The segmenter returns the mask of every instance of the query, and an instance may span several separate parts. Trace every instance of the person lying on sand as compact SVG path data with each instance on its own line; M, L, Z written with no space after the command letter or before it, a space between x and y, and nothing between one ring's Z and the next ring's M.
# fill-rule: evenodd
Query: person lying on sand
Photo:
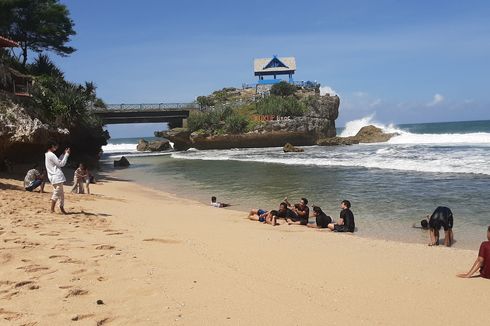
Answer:
M297 205L296 203L293 207L288 201L288 200L287 196L284 200L284 201L291 210L295 214L288 218L287 217L287 221L289 225L306 225L308 224L309 214L309 207L307 206L308 200L305 198L301 198L300 202Z
M221 208L228 207L231 205L226 203L217 202L217 198L214 196L212 196L211 199L211 205L212 207Z
M316 223L314 224L308 224L307 226L311 228L320 228L318 229L328 228L328 224L332 223L332 218L324 213L321 208L317 206L313 206L312 211L313 209L313 215L316 219Z
M444 245L448 247L452 246L453 240L453 230L452 232L453 224L453 215L451 211L448 207L439 206L435 210L430 217L428 222L429 226L429 231L430 241L429 246L435 246L439 245L439 230L443 227L445 232Z
M480 276L487 279L490 279L490 226L488 226L487 233L487 237L488 241L482 242L480 248L478 256L476 260L471 268L467 273L463 273L457 274L458 277L465 278L470 278L478 269L480 272Z
M286 202L281 202L277 211L277 213L276 218L280 218L286 220L284 221L288 222L288 220L294 221L292 220L299 220L299 218L297 214L292 210L288 208L288 206Z
M263 223L270 224L274 226L278 224L276 222L278 211L274 210L272 210L269 212L262 209L252 209L249 214L248 218L251 220L258 221Z
M342 210L340 213L340 217L337 223L332 223L328 224L328 228L335 232L354 232L355 228L355 224L354 215L350 209L351 203L347 200L343 200L340 206Z

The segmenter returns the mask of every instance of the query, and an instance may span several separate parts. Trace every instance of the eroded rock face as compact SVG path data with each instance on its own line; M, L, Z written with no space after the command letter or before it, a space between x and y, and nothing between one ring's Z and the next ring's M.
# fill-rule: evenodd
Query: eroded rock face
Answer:
M168 140L163 140L151 141L149 142L143 139L140 139L136 149L139 151L150 151L154 152L167 150L171 148L170 143Z
M125 156L123 156L118 160L114 160L114 167L129 167L130 165L130 163Z
M6 94L0 93L0 159L7 157L14 163L20 163L43 162L47 143L51 140L59 142L62 148L69 146L72 150L70 157L70 162L84 162L93 168L96 165L101 146L106 144L108 136L102 129L89 129L79 126L72 126L70 130L63 128L59 128L50 123L46 123L40 120L37 116L35 109L27 109L22 105L13 103Z

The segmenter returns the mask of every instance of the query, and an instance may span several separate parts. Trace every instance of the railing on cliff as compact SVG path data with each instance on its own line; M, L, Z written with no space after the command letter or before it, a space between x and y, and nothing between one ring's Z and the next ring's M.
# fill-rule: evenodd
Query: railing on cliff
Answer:
M160 111L183 110L200 109L199 103L147 103L145 104L107 104L105 108L92 106L91 110L98 112L115 111Z

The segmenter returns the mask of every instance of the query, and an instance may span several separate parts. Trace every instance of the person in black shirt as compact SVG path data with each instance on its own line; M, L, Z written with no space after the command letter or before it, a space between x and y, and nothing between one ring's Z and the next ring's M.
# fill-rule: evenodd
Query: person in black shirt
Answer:
M293 207L288 201L286 196L284 202L289 206L287 207L291 207L290 211L295 214L289 214L291 215L287 220L288 224L293 225L291 224L298 225L306 225L308 224L309 214L309 207L307 206L308 200L305 198L301 198L300 203L296 204Z
M309 224L306 226L313 228L328 228L328 224L332 223L332 218L324 213L321 208L317 206L313 206L313 215L316 219L316 223L314 224Z
M289 210L288 206L286 202L281 202L278 210L277 211L277 215L275 215L276 219L279 218L285 219L287 222L288 218L289 220L298 219L298 217L296 213L290 209Z
M445 232L444 244L448 247L452 246L453 240L453 234L452 230L453 226L453 215L451 210L448 207L438 206L432 214L429 219L429 227L430 241L429 246L434 246L439 244L439 231L442 226Z
M328 226L329 229L336 232L354 232L355 228L355 226L354 215L350 209L351 205L349 201L347 200L342 200L340 207L343 209L340 213L340 217L337 223L330 223Z

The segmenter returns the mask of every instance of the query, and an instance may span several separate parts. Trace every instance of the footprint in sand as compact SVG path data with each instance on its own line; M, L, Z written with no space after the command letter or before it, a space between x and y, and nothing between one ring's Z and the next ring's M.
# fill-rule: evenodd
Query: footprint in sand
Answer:
M5 253L0 255L0 265L6 264L7 263L13 259L13 256L12 255L8 253Z
M1 315L3 320L4 319L8 321L12 321L20 318L23 315L20 313L18 313L6 310L2 308L0 308L0 317Z
M65 298L76 296L79 296L88 294L88 291L86 290L81 289L77 288L79 289L72 289L68 291L67 295L65 295Z
M111 250L115 249L115 247L111 245L99 245L94 249L99 250Z
M77 321L82 320L88 318L94 317L96 315L92 314L78 314L74 316L70 319L73 321Z
M28 273L32 273L44 270L48 270L50 268L34 264L35 265L29 265L16 268L19 269L23 269Z
M145 239L142 241L149 242L156 242L166 244L176 244L181 242L181 241L170 239L151 238L150 238L146 239Z
M59 236L60 234L59 232L51 231L52 232L44 233L40 233L41 236Z
M110 318L108 317L97 321L96 325L99 326L105 325L106 324L114 320L112 319L114 318Z

